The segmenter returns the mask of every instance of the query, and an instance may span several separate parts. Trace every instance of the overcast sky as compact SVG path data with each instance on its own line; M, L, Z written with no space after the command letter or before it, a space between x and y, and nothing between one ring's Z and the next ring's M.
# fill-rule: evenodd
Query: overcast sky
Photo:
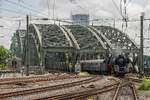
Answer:
M33 19L36 16L40 17L44 17L64 19L70 19L71 14L81 13L85 13L90 15L90 19L100 18L107 19L105 18L112 19L116 18L114 19L122 18L120 14L120 0L55 0L55 7L54 4L54 0L4 0L0 0L0 26L3 26L3 28L0 27L0 45L3 45L8 48L10 47L11 40L11 36L12 36L16 29L21 29L25 28L25 15L28 14L32 16ZM127 13L129 17L129 19L139 19L140 17L141 12L145 12L145 16L146 18L150 18L150 0L127 0ZM140 30L140 26L139 22L131 22L133 23L128 23L128 27L127 28L126 33L139 44L139 38L138 38ZM144 33L145 37L150 37L149 27L149 23L150 21L146 21L148 22L145 22ZM113 25L115 23L112 21L100 21L96 23L95 24ZM122 21L117 21L115 26L121 30L122 28ZM146 40L145 41L145 46L150 46L149 43L150 41ZM145 49L146 54L150 51L149 49ZM53 6L54 8L54 17L53 14ZM21 19L22 21L20 22L17 20ZM36 21L31 21L34 22Z

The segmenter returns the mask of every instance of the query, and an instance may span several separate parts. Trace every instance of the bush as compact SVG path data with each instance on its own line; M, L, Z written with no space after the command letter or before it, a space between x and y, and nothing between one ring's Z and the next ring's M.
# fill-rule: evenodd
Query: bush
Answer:
M139 88L139 90L146 90L146 91L150 90L150 79L144 79L140 85Z

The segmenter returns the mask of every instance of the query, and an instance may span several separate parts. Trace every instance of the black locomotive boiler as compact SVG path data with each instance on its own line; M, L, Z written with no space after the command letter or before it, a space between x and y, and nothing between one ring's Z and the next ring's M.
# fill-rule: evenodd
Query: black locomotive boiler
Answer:
M113 70L115 75L119 76L123 76L127 73L128 73L130 68L128 68L133 66L129 66L129 63L131 63L130 59L127 57L123 55L117 55L119 56L115 57L113 64Z

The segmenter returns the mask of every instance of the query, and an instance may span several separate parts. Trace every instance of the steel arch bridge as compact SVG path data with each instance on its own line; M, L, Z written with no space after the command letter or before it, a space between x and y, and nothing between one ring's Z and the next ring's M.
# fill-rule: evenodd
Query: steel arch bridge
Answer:
M115 47L116 45L121 48L124 52L129 53L133 55L134 60L136 55L137 56L139 52L139 48L137 44L131 39L130 39L128 35L115 28L108 26L90 26L70 25L64 25L58 26L60 25L44 24L30 24L29 29L29 47L30 61L30 65L42 65L46 67L46 69L50 69L49 68L53 69L68 70L68 67L71 63L73 67L77 61L78 62L79 61L83 63L95 61L102 61L100 60L106 58L108 53L112 51ZM20 43L19 47L23 47L21 44L23 43ZM19 39L21 37L18 37L18 41Z

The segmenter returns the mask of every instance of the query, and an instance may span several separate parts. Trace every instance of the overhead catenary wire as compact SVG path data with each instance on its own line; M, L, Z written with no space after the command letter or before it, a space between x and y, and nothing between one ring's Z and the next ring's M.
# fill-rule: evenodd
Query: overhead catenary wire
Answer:
M17 3L13 1L8 0L4 0L7 2L14 5L19 6L28 10L36 13L40 16L46 17L49 16L43 13L40 13L42 12L28 7L24 5Z
M126 32L128 26L128 22L127 11L127 1L125 0L120 0L120 12L123 18L122 21L123 19L122 26L122 31L125 32ZM124 22L125 24L125 29L124 26Z
M4 0L7 2L14 5L19 6L26 9L33 11L37 13L41 13L41 12L30 7L27 7L27 6L20 3L15 2L10 0Z
M100 19L93 19L89 21L97 21L101 20L108 21L114 21L114 18L104 18L106 19L102 18L104 19L100 18L102 19L98 18ZM63 18L65 19L48 19L50 20L54 20L67 23L72 23L70 22L65 20L70 20L72 19L67 19ZM128 22L136 22L141 20L135 19L130 19L132 20L128 20ZM10 12L20 13L21 12L13 11L8 9L2 8L3 9L4 9ZM36 18L33 18L33 20L44 20L42 19L38 18L40 19ZM115 21L121 21L123 19L115 19ZM144 21L150 20L150 18L146 18L148 19L144 19ZM26 13L22 13L20 14L24 14ZM38 17L37 15L36 17ZM11 21L11 18L10 19ZM17 21L18 21L18 20L17 19Z
M55 19L55 0L53 0L53 20L54 18ZM54 25L55 24L55 20L54 21Z
M20 15L26 15L28 13L22 12L21 12L10 9L0 7L0 10L6 11L12 13L14 13ZM36 15L31 15L34 17L39 17L37 18L41 17Z
M31 19L34 20L53 20L62 21L66 21L67 23L67 20L70 24L69 20L70 21L73 19L65 18L60 18L60 19L58 18L52 19L53 18L41 17L33 15L31 16L35 17ZM110 21L114 22L115 19L115 22L120 21L122 21L122 19L118 18L119 19L114 18L116 19L112 18L95 18L97 19L92 19L88 21L103 21L101 20L106 21ZM20 17L1 17L0 19L12 20L13 18L13 20L16 19L16 21L21 20L26 20L24 18L26 17L21 16L23 17L18 16ZM5 11L11 12L12 13L16 13L20 15L21 14L26 15L26 13L20 12L17 11L4 8L0 8L1 9ZM138 22L141 20L137 19L129 19L126 21L131 22ZM150 21L150 18L145 18L144 21ZM17 19L20 18L22 19Z
M53 19L54 19L54 14L53 14ZM6 0L6 1L9 1L9 0ZM130 22L129 20L128 22ZM53 12L53 13L55 13ZM54 1L55 1L55 0ZM114 20L114 19L113 19Z
M25 18L23 17L3 17L1 18L0 19L0 20L9 21L25 21Z
M115 0L112 0L114 4L114 6L115 4L118 9L118 11L120 11L118 7L114 1ZM10 2L10 0L5 0L8 1ZM12 0L11 3L13 2L14 3ZM26 8L29 9L31 8ZM130 1L131 1L132 0L130 0ZM129 3L129 2L128 1L128 3ZM15 2L15 4L16 4L16 3ZM17 5L18 5L18 4L17 3ZM39 11L38 10L38 12L39 12Z
M16 31L16 29L9 28L3 27L2 28L2 29L14 31Z
M47 0L47 4L48 10L48 18L50 18L50 2L51 1Z
M42 9L41 9L33 7L33 5L29 4L26 3L22 0L22 2L19 2L23 4L21 5L28 6L30 8L31 8L39 12L42 12L44 10ZM46 14L46 13L45 12L45 14Z
M112 0L116 6L118 9L116 2L115 4L114 0ZM135 22L133 20L129 20L131 21L127 21L130 22ZM6 0L6 1L10 1L11 0ZM118 11L120 11L119 8ZM29 7L28 9L30 9ZM130 1L131 1L132 0L130 0ZM11 2L12 2L13 1L11 1ZM38 12L39 12L39 11L38 10ZM17 13L18 13L18 12L17 11ZM54 14L53 13L53 15L54 15ZM54 19L54 18L53 17L53 19ZM106 18L106 20L107 20L107 19ZM113 18L113 20L114 20L114 19Z
M118 12L121 16L122 17L124 16L122 15L118 6L114 0L112 0L113 3Z
M10 9L12 10L9 9L0 7L0 9L8 12L13 13L20 15L21 13L21 15L25 15L26 13L21 12L17 11Z
M55 21L60 21L61 22L62 21L62 22L66 22L66 23L72 23L72 20L68 18L62 18L62 19L58 19L57 17L56 19L46 18L45 17L42 18L43 17L39 18L38 16L34 16L34 18L32 18L32 20L41 20L42 21L43 20L43 21L46 21L46 20L55 20ZM12 21L14 20L14 21L18 21L21 20L21 21L25 21L25 19L24 19L25 17L4 17L4 18L0 18L0 19L3 19L6 18L5 20L12 20ZM114 22L114 18L110 18L110 19L106 18L104 19L104 18L99 18L99 19L91 19L91 20L88 20L92 22L92 21L105 21L106 23L107 21L111 21ZM132 23L132 22L139 22L140 20L137 19L131 19L131 20L128 20L128 22L131 22ZM115 22L117 22L117 21L122 21L122 19L115 19ZM17 18L21 18L21 19L17 19ZM145 21L149 19L145 19ZM84 20L82 20L84 22ZM9 10L12 11L12 10ZM85 20L86 21L86 20Z

